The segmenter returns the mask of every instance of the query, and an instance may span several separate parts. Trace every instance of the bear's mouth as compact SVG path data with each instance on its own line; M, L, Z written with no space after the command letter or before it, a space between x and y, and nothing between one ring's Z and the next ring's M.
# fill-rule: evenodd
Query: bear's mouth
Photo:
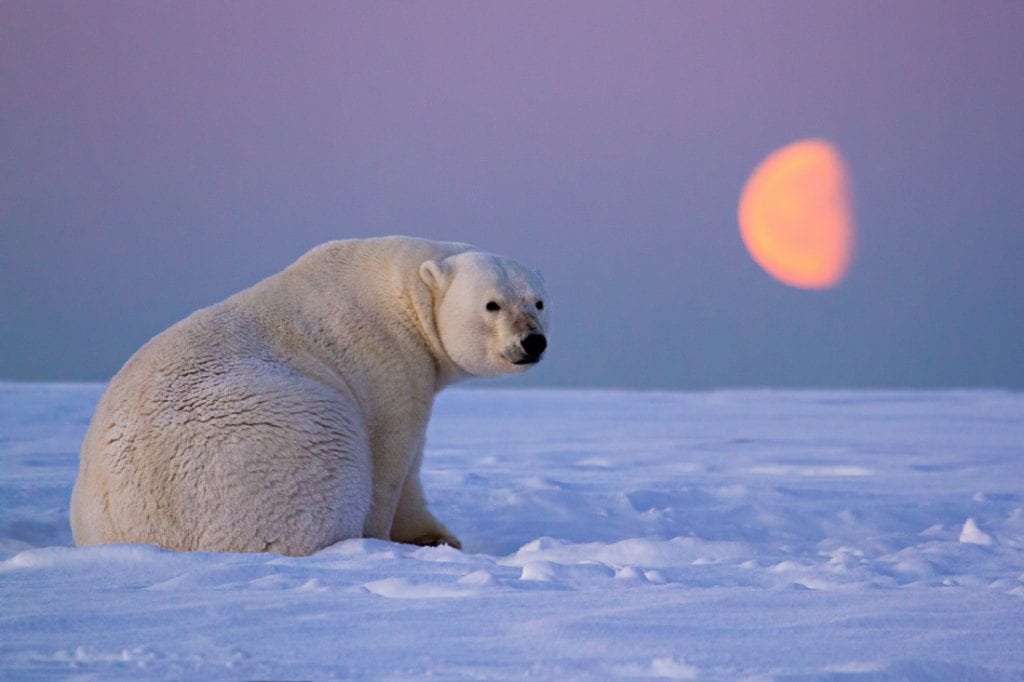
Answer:
M518 360L512 362L512 364L519 366L537 364L540 360L542 356L537 356L535 357L524 357Z
M520 347L513 347L508 349L503 355L503 359L514 366L521 367L528 367L536 364L543 358L543 353L533 355L526 353Z

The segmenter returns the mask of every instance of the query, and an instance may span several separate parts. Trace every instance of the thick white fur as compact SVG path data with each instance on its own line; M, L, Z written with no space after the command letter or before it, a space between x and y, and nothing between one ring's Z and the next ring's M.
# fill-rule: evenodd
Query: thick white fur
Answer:
M81 449L80 471L71 499L71 522L76 544L147 543L178 550L269 551L292 555L306 555L342 539L365 536L419 544L460 543L428 510L419 477L426 428L436 391L468 375L492 376L521 370L518 342L528 333L543 333L547 315L535 305L544 296L540 276L508 259L478 252L468 245L391 237L328 243L309 252L289 268L220 303L194 313L145 344L114 377L98 405ZM501 303L501 312L485 310L491 300Z

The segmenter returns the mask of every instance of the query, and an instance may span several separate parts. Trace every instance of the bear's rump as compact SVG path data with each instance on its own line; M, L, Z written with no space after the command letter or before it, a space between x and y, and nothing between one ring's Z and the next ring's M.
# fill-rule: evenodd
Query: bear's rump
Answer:
M344 538L360 536L369 505L371 484L369 438L349 398L315 381L287 372L277 377L261 371L258 377L207 378L192 384L180 398L163 395L157 386L143 409L134 413L125 406L113 406L111 423L126 423L125 432L136 432L140 438L123 438L109 444L105 438L92 439L100 451L88 453L91 459L102 459L108 480L82 481L88 487L77 493L96 505L101 494L112 537L93 538L93 542L142 542L179 550L234 551L273 551L286 554L306 554ZM90 538L87 528L80 535Z

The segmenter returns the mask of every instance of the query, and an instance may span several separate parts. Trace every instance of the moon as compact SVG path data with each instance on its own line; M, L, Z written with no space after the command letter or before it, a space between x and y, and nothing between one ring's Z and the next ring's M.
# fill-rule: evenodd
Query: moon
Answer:
M754 169L742 190L738 208L739 227L743 241L752 258L769 274L784 284L803 289L828 289L838 284L846 275L852 259L855 231L852 213L849 174L842 156L833 144L824 139L805 139L787 145L771 153Z

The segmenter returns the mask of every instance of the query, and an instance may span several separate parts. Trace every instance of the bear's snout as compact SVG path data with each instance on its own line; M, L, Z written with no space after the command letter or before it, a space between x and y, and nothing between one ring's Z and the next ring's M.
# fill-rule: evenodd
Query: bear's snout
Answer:
M521 361L522 364L536 363L540 358L547 346L546 338L543 334L535 333L530 333L520 343L525 356Z

